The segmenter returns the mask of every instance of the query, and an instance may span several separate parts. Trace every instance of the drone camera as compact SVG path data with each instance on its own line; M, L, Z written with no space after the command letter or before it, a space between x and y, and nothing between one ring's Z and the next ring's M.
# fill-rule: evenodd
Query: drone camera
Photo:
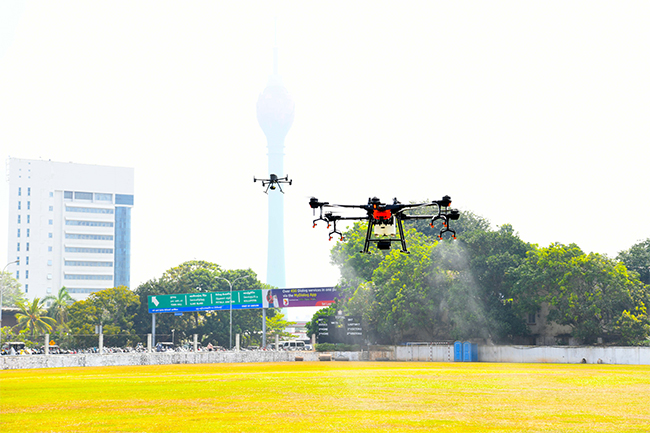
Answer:
M458 209L452 209L449 214L448 217L450 220L458 220L460 216L460 211L459 213Z

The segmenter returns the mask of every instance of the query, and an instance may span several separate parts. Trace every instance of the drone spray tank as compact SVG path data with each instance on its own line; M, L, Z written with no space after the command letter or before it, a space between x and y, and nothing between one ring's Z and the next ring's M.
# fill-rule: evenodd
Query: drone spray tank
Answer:
M282 85L282 80L278 72L278 49L273 47L273 72L269 78L267 86L258 98L257 107L257 117L259 124L267 138L268 158L268 174L283 174L284 140L294 120L294 103L286 88ZM267 269L267 284L281 288L286 287L285 276L284 231L284 209L283 194L273 190L268 196L268 246Z

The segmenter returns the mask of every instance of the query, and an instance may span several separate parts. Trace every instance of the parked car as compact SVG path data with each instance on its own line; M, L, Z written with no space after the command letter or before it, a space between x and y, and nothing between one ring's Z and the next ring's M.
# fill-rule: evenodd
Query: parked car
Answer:
M25 342L6 342L2 347L1 351L2 355L16 354L20 354L21 350L24 350L25 346ZM11 351L12 347L13 349L13 354Z
M298 350L305 350L305 345L304 341L296 340L293 340L289 341L284 341L279 343L280 345L280 349L283 350L293 351Z

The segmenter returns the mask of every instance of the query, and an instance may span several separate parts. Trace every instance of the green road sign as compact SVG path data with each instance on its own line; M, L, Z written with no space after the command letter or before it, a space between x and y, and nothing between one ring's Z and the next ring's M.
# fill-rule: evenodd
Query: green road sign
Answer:
M194 293L188 294L156 295L148 297L148 313L179 312L206 311L217 310L230 310L230 291L223 292ZM232 309L244 309L265 308L269 307L265 296L268 290L243 290L243 291L232 291Z

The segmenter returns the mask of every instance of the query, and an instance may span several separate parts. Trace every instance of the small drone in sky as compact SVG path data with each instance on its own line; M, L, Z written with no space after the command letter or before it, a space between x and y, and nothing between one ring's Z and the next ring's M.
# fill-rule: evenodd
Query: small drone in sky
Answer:
M460 216L459 210L450 208L451 200L450 196L445 196L440 200L427 203L418 203L402 204L395 197L392 204L382 203L377 197L369 198L367 205L351 205L331 204L327 202L321 202L313 196L309 202L314 214L319 208L319 217L313 220L313 227L317 226L317 221L323 221L327 223L327 228L334 228L329 234L331 240L333 235L339 235L339 240L343 240L343 236L336 226L337 222L343 220L368 220L368 226L364 246L363 253L369 253L369 246L371 242L376 242L378 250L386 250L390 249L392 242L401 242L401 252L408 253L402 221L412 219L430 219L430 225L433 229L436 222L441 221L443 226L437 238L442 239L443 233L450 232L456 239L456 232L450 228L449 221L458 220ZM329 211L323 211L324 208L354 208L364 210L367 215L359 216L342 216ZM430 207L437 212L427 215L410 215L405 213L405 210Z
M292 184L292 180L288 179L288 175L282 178L278 178L276 174L270 174L270 179L258 179L254 177L254 182L261 181L263 187L266 187L264 193L268 194L268 189L275 190L277 185L280 192L284 193L281 186L282 183L287 183L290 185Z

